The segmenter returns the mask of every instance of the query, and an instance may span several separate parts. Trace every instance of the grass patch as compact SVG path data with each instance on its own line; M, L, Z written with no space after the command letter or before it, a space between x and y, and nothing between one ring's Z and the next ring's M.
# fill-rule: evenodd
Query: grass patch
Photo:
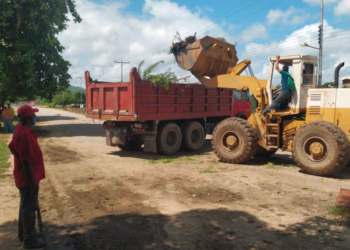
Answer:
M293 164L283 164L280 166L285 167L289 167L292 168L297 166Z
M149 162L149 164L164 163L165 164L172 163L176 160L175 159L163 157L162 157L158 159L151 159L147 162Z
M213 170L207 169L205 170L200 170L197 172L201 174L210 173L214 173L218 172Z
M276 168L274 164L270 162L266 165L266 169L275 169Z
M181 156L174 158L169 158L163 157L156 159L152 159L148 160L149 165L150 164L163 163L167 164L168 163L182 163L195 164L197 163L195 158L193 158L193 155L184 155L186 156Z
M348 207L339 206L337 207L331 205L327 207L328 213L331 215L345 218L349 219L350 217L350 208Z
M10 162L9 164L8 160L11 154L10 149L9 151L8 146L6 140L6 136L2 134L0 134L0 178L4 178L6 175L2 174L6 171L6 169L10 167Z

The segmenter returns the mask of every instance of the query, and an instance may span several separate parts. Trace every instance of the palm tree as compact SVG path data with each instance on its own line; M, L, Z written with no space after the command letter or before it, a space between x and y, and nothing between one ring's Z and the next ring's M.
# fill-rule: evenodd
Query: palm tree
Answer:
M171 83L175 83L178 81L176 76L174 72L172 72L170 68L164 73L154 74L151 73L155 70L156 67L165 62L163 61L159 61L149 66L142 72L142 68L145 62L143 59L138 65L137 71L142 79L151 82L158 87L164 87L167 91L170 90L170 85Z

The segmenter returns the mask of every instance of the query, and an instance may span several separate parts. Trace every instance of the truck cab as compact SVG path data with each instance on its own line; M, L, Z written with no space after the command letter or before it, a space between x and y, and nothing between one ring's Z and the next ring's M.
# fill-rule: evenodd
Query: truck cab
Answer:
M233 90L233 113L232 117L238 117L247 120L250 115L251 103L250 105L249 96L249 92L245 91L235 90Z

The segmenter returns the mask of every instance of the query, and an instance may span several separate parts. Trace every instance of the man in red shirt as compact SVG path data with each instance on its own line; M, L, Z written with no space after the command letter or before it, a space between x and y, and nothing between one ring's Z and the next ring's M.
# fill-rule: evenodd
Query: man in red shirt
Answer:
M19 222L18 227L18 236L23 242L23 247L27 249L36 248L40 248L45 246L45 242L39 239L36 234L35 227L35 212L37 207L38 201L39 182L45 178L45 173L43 155L38 143L36 135L32 128L36 122L36 117L35 113L39 111L38 109L33 109L30 105L26 105L19 108L17 112L20 119L20 121L9 147L14 156L14 173L15 183L20 192Z

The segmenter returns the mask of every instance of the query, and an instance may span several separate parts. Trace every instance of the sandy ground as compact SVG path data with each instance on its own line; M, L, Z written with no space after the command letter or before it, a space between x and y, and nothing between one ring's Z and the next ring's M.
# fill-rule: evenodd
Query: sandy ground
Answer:
M40 197L42 216L45 224L48 246L44 249L201 249L350 249L350 229L342 220L328 215L326 207L333 205L340 188L349 188L350 169L345 170L333 178L322 178L301 173L298 168L291 166L293 160L289 154L279 153L269 159L254 159L247 165L233 165L220 163L212 152L209 139L201 152L194 154L183 152L169 159L157 160L160 156L142 152L127 152L106 146L101 122L88 119L83 116L63 111L42 108L39 113L37 131L40 144L44 153L47 177L41 184ZM13 183L13 179L10 174L8 178L0 179L0 249L22 249L16 238L18 200L18 192Z

